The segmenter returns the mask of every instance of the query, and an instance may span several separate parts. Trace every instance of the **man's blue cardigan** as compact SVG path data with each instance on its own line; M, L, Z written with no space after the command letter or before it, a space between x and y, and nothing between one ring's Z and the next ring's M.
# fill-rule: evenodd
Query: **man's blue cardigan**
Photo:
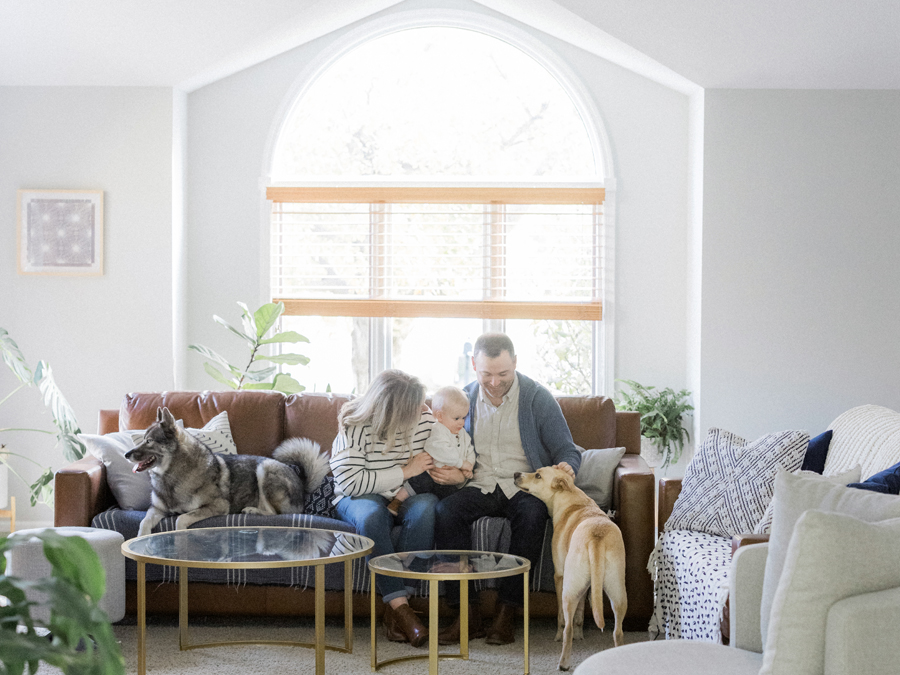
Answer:
M559 404L547 389L521 373L517 373L519 380L519 429L525 456L533 471L546 466L567 462L577 474L582 460L581 453L575 445ZM474 440L473 423L479 389L479 385L476 380L465 387L469 400L469 414L465 421L465 428ZM477 456L478 450L477 444L475 450Z

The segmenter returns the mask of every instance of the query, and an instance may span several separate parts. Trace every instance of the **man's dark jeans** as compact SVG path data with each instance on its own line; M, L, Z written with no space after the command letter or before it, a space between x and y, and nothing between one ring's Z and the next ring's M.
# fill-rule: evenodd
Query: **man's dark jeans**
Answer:
M545 529L549 516L545 503L521 490L508 500L498 484L493 493L483 494L480 489L472 487L462 488L439 502L435 509L435 548L450 550L472 550L471 525L483 516L505 517L509 519L511 527L511 540L509 553L531 560L533 574L542 551ZM519 575L498 579L498 601L517 606L523 606L523 581ZM459 606L459 585L454 582L446 583L446 600L451 607ZM474 590L470 581L470 598L474 598Z

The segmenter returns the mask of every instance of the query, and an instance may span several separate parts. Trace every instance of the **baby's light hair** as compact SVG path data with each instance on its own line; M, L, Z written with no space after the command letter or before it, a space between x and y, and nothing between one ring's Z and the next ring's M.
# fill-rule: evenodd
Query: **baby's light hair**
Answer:
M436 391L432 398L432 409L435 411L443 410L446 406L455 404L460 406L468 408L469 402L467 395L462 389L454 386L445 386Z

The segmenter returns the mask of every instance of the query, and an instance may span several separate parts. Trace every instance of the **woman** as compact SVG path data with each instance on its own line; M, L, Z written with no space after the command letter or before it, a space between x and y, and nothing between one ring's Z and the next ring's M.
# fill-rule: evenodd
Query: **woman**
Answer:
M358 533L373 540L375 545L370 557L402 551L428 550L433 547L434 525L434 509L438 499L434 494L415 494L404 501L395 519L402 529L395 549L390 535L396 521L386 507L408 479L433 468L432 458L422 450L435 421L425 404L425 388L418 379L398 370L385 370L374 379L365 395L346 403L338 416L339 431L332 448L331 466L335 481L336 509L340 519L353 525ZM408 604L408 595L402 579L380 575L376 579L385 604L384 623L388 639L420 646L427 641L427 631Z

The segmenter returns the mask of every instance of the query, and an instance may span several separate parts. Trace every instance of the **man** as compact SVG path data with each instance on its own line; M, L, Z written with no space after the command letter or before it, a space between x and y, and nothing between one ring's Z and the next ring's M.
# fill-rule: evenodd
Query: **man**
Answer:
M436 548L466 550L471 548L471 525L482 516L508 517L511 527L510 553L530 559L533 571L541 554L548 511L543 501L516 488L513 479L515 472L532 472L543 466L553 465L574 476L582 460L559 406L549 391L529 378L516 372L516 357L512 341L504 333L487 333L476 340L472 359L476 381L465 387L471 405L465 427L472 437L477 459L474 477L467 485L441 501L436 508L435 536ZM486 636L487 644L508 644L514 642L515 610L523 605L523 586L520 576L499 578L498 596L499 610ZM460 469L445 467L430 472L436 483L462 483ZM470 637L484 637L478 604L472 603L469 623ZM456 622L438 634L441 645L459 642L460 622L457 616ZM454 583L447 585L447 600L451 607L459 606L459 587Z

